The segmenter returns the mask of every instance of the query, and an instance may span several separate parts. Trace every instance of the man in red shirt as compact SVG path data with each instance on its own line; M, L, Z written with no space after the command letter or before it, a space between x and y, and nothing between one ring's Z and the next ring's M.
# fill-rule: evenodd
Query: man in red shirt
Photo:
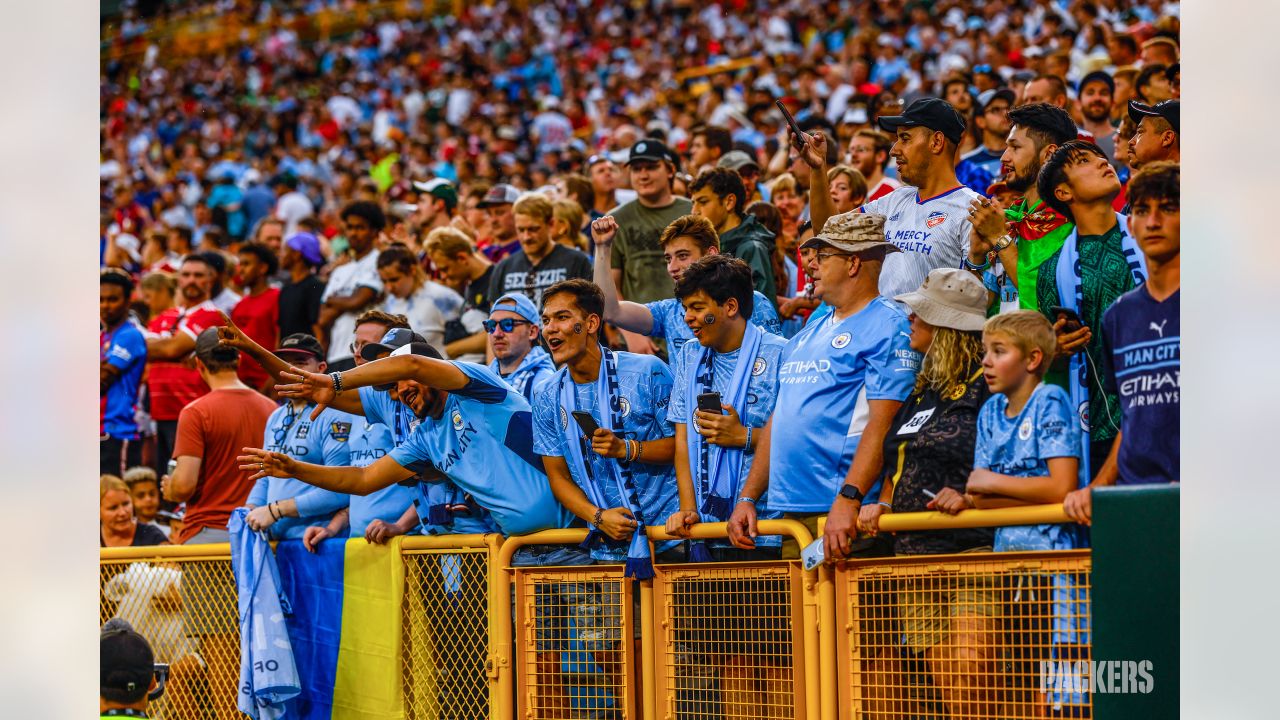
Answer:
M866 180L868 191L866 202L870 202L888 194L901 185L898 181L886 177L883 172L890 159L890 151L894 141L890 136L878 130L866 128L857 131L849 143L849 164L861 172ZM816 228L814 232L819 232L822 228Z
M235 283L242 289L243 295L230 314L232 321L256 342L265 347L277 347L280 289L269 287L268 280L276 274L279 262L277 256L264 244L250 241L239 248ZM270 381L268 374L254 361L247 359L240 364L239 377L248 386L266 395Z
M182 409L177 425L176 467L172 475L162 476L161 491L167 501L188 503L183 527L173 540L177 544L203 544L229 542L227 526L231 510L245 502L253 486L249 473L240 470L237 457L244 447L252 447L263 440L267 421L276 404L242 383L237 376L240 355L237 349L219 345L217 328L205 328L193 342L196 371L211 390ZM236 622L235 596L221 591L220 585L228 580L198 562L184 569L181 589L184 612L184 632L198 639L206 671L202 673L191 655L176 661L172 668L176 690L186 688L195 675L204 674L210 687L235 687L238 668L238 626ZM234 694L212 699L217 717L230 718L236 714Z
M214 270L203 256L195 254L185 257L179 268L178 281L179 293L178 304L153 318L148 325L147 350L149 367L147 384L151 403L151 414L157 425L156 470L163 474L172 453L176 436L179 414L186 405L207 393L209 389L198 372L185 361L195 348L196 338L204 329L224 324L223 315L209 302Z

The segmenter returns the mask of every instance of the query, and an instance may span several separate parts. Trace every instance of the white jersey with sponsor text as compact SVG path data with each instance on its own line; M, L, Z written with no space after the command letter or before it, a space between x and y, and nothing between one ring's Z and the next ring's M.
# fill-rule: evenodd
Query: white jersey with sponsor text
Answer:
M891 297L917 290L932 269L944 267L959 268L969 252L971 225L968 211L972 201L982 197L963 185L931 198L920 200L916 187L905 186L862 206L861 211L886 215L885 238L903 252L888 254L881 272L879 286L881 295Z

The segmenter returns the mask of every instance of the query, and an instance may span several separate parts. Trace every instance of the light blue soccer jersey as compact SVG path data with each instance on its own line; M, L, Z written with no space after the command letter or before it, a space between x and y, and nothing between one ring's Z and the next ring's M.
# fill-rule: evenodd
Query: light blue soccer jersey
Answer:
M450 480L428 483L419 483L416 487L408 488L412 503L418 512L421 530L426 534L482 534L495 531L496 527L486 510L474 507L475 514L470 517L453 515L449 523L437 524L429 523L429 508L436 504L462 504L463 492ZM398 447L406 442L421 422L406 405L393 399L389 393L366 386L358 389L367 420L384 425L389 429L393 447Z
M674 436L674 427L667 417L672 387L671 370L656 357L615 351L623 423L621 438L648 441ZM562 405L559 393L562 381L572 384L577 408L589 412L599 425L606 425L601 420L595 380L582 384L574 383L564 367L541 390L534 405L534 449L539 455L564 458L571 463L567 442L580 442L581 430ZM678 493L673 464L656 465L635 461L630 467L646 522L655 527L663 527L667 518L679 508ZM627 507L618 490L611 464L617 461L592 453L588 447L585 455L590 458L592 472L603 492L610 507ZM623 562L627 556L628 541L618 542L606 539L591 550L593 559L609 562ZM674 547L676 541L657 544L658 553Z
M671 298L645 304L653 317L653 325L649 333L651 337L664 337L668 346L668 357L672 359L673 368L681 348L694 337L684 319L685 315L684 307L679 299ZM761 293L754 291L753 309L750 321L770 334L781 335L781 325L773 302Z
M1016 417L1011 418L1006 415L1008 400L1004 394L993 394L982 407L978 417L974 467L1016 477L1044 477L1049 475L1048 459L1058 457L1082 457L1081 430L1068 393L1059 386L1042 382L1035 390L1026 405ZM1080 546L1075 524L1045 524L1033 526L997 527L993 549L998 551L1071 549Z
M913 388L921 356L909 348L909 323L904 312L888 299L879 296L860 311L837 322L833 312L810 322L785 346L780 358L778 394L771 431L769 499L771 508L788 512L826 512L843 484L869 416L868 400L906 400ZM878 482L866 496L877 498Z
M360 420L355 416L327 407L314 422L309 417L315 406L310 404L296 412L291 403L286 403L270 414L264 433L264 448L270 451L283 453L296 460L306 463L334 467L350 466L349 441L353 425ZM295 498L299 518L284 517L273 524L269 532L272 539L300 539L307 527L327 523L336 511L348 505L349 495L315 487L296 479L267 477L257 480L247 502L257 506L291 498Z
M567 527L572 517L554 497L542 468L542 459L533 452L531 410L528 402L495 374L486 368L468 362L453 362L467 376L470 382L462 389L450 391L441 418L424 418L406 442L391 452L391 458L411 471L427 459L490 513L504 535L520 535L546 529Z
M414 490L397 484L392 485L364 496L350 495L349 514L350 537L362 537L370 523L376 518L388 523L395 523L414 502ZM382 423L373 423L364 418L357 417L353 426L349 442L350 464L354 467L366 467L389 453L395 447L390 429Z
M778 392L779 359L787 341L776 335L767 332L761 334L760 345L752 366L747 389L747 412L742 424L752 428L753 435L761 430L773 414ZM697 407L696 397L689 397L690 374L696 371L703 347L696 341L685 344L681 349L679 362L673 364L676 369L668 415L673 422L686 424L686 432L695 432L692 416ZM730 387L741 349L726 353L714 353L712 361L713 374L712 390L720 393L724 404L729 404ZM759 519L773 519L781 517L781 513L768 507L767 491L757 502L757 515ZM743 453L740 478L744 484L755 455ZM781 545L781 536L761 536L756 545L762 547ZM728 541L719 540L708 543L715 547L732 547ZM697 458L690 457L690 463L698 462Z

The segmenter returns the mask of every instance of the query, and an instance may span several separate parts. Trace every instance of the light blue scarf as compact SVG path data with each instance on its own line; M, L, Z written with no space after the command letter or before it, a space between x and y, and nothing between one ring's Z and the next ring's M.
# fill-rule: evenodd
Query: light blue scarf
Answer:
M712 391L715 351L703 346L698 360L689 376L687 391L686 438L690 470L696 505L702 522L726 522L742 484L742 470L745 448L731 448L707 443L697 429L693 414L698 410L696 399L699 394ZM752 370L760 346L761 332L754 324L748 323L742 341L727 396L721 399L732 407L746 424L748 390ZM711 561L704 542L696 542L691 549L690 559L695 562Z
M237 586L239 623L241 646L238 709L255 720L276 720L285 716L287 701L301 693L300 682L284 616L292 614L289 602L283 592L276 560L264 532L251 531L245 521L248 510L242 507L233 511L228 524L233 575Z
M1083 486L1090 481L1090 450L1089 433L1092 416L1089 399L1090 378L1087 351L1083 349L1071 356L1069 371L1070 383L1069 394L1081 422L1084 438L1080 471ZM1083 304L1083 285L1078 248L1078 229L1074 228L1063 245L1056 269L1056 280L1059 291L1059 304L1078 313ZM1129 231L1125 214L1115 213L1122 233L1122 248L1136 285L1145 282L1147 271L1144 255ZM1100 333L1102 328L1093 328L1094 333ZM1094 378L1092 382L1101 383L1101 378Z
M567 425L564 430L571 474L591 502L601 508L610 508L602 487L589 466L590 441L571 417L572 412L578 410L573 384L567 368L561 372L559 392L562 410L566 413ZM604 462L611 470L618 493L637 524L628 550L624 576L640 580L651 579L654 574L651 553L646 533L646 520L642 511L637 488L630 467L621 460L608 459ZM601 427L620 436L623 427L620 390L614 353L606 347L601 347L602 354L599 373L596 383L597 413ZM601 532L593 527L583 545L585 549L602 540Z

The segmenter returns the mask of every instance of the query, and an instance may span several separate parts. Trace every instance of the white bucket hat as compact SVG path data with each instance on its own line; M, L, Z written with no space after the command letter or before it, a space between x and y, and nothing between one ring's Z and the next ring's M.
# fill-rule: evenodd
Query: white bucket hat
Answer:
M988 302L988 292L981 281L969 271L955 268L939 268L931 271L917 291L896 296L894 299L907 305L912 312L931 325L965 331L980 331L984 327Z

